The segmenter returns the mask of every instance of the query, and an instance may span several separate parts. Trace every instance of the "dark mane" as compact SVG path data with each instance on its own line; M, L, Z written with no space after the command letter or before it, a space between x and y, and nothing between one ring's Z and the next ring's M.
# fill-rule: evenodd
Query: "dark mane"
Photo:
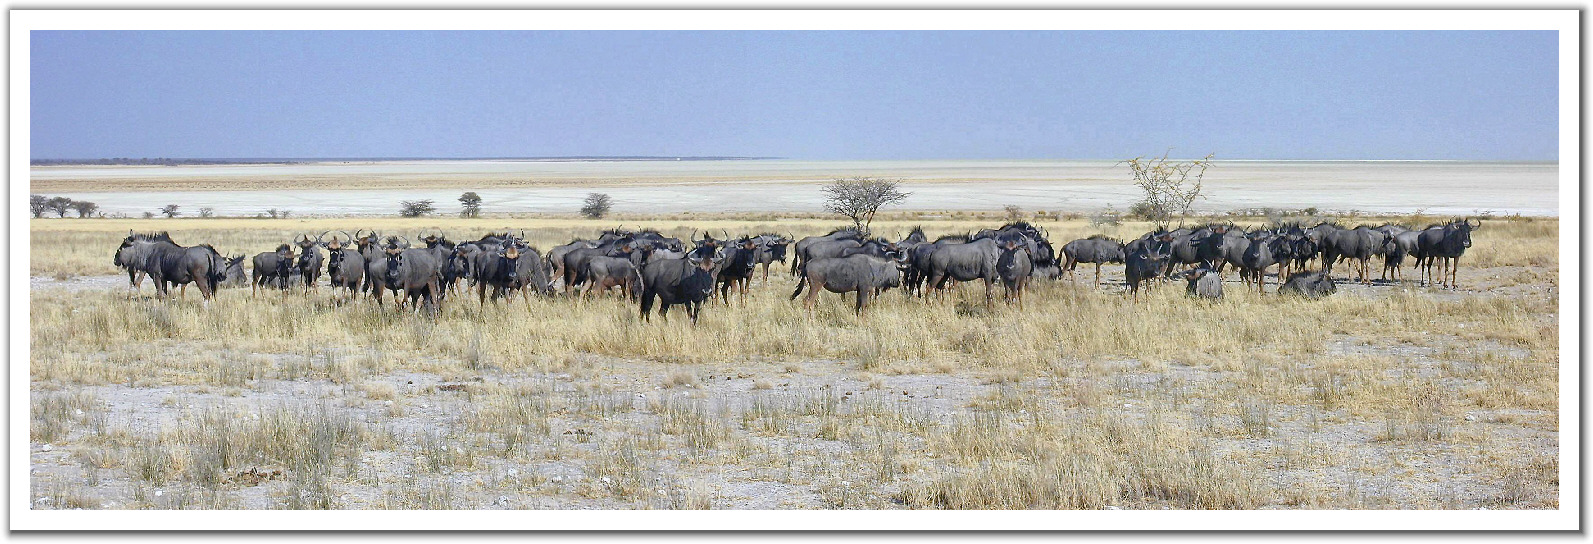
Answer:
M1116 238L1110 237L1104 234L1096 234L1086 238L1089 240L1100 240L1112 242L1121 244L1122 242Z
M1005 224L996 230L1006 230L1010 228L1018 228L1023 230L1038 231L1038 229L1025 221L1017 221Z
M149 241L158 241L173 242L167 231L161 231L156 233L138 233L130 234L127 238L127 240Z
M963 242L968 242L970 237L968 234L947 234L941 236L934 240L934 242L938 242L948 240L955 240Z
M857 229L849 227L843 227L831 231L823 236L828 236L840 233L861 233Z
M278 252L287 251L291 251L291 245L285 243L278 246L275 251Z

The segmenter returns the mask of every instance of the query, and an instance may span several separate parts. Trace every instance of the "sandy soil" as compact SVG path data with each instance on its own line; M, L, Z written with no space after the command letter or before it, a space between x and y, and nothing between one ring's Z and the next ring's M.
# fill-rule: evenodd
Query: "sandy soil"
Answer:
M864 373L845 361L757 361L690 368L697 383L668 387L668 377L681 371L680 365L655 361L589 357L571 373L508 372L488 365L469 375L447 376L411 371L361 377L360 382L391 385L395 398L383 401L356 387L319 380L259 379L239 388L110 384L81 388L101 400L110 425L143 434L171 428L182 414L223 405L246 415L257 408L299 403L327 403L347 408L357 421L383 421L400 443L393 451L367 452L359 459L359 482L387 482L337 487L337 504L348 509L392 506L395 492L414 492L416 479L427 479L416 444L436 429L457 429L474 410L472 392L489 387L545 386L556 396L572 399L607 394L613 414L601 417L573 412L552 416L548 433L529 447L548 453L534 462L512 461L483 454L444 470L424 490L449 485L445 503L452 508L503 509L672 507L693 490L712 489L704 499L714 508L894 508L900 482L852 498L825 474L842 474L826 460L858 446L853 442L815 437L766 436L734 429L732 436L754 452L738 462L699 456L672 444L646 463L655 497L621 501L607 491L620 476L593 469L609 445L640 428L657 427L661 416L649 407L668 395L706 403L735 429L734 416L758 399L797 402L827 393L852 403L879 402L942 424L969 413L970 405L1015 389L1049 396L1079 385L1079 378L1039 378L1012 383L976 370L950 369L942 373L889 375ZM1260 456L1282 449L1301 448L1347 460L1341 469L1324 473L1280 463L1258 476L1277 485L1310 488L1352 487L1357 508L1433 507L1435 489L1450 508L1493 507L1505 483L1468 478L1462 471L1486 462L1475 448L1378 440L1379 423L1351 418L1321 421L1286 407L1275 414L1276 430L1269 438L1231 436L1217 440L1216 451L1242 450ZM1078 369L1107 367L1103 402L1120 403L1125 418L1138 419L1171 386L1194 389L1241 380L1240 373L1177 365L1153 372L1141 361L1071 361ZM1493 433L1540 455L1558 455L1557 414L1472 410L1453 424L1456 433ZM29 446L34 508L53 508L50 486L77 485L85 479L83 464L69 449L36 442ZM1426 291L1440 297L1543 295L1550 285L1495 285L1516 270L1505 267L1462 272L1462 291ZM1394 355L1418 365L1442 365L1444 355L1427 348L1414 348L1337 335L1328 339L1333 353ZM226 508L266 508L276 504L289 483L269 478L230 485ZM80 489L104 508L130 508L136 484L119 470L98 470L97 485ZM31 289L125 289L125 276L31 279ZM178 488L141 488L146 503L170 507L199 501ZM1339 296L1382 297L1406 287L1382 282L1369 286L1344 284ZM1102 290L1121 290L1121 266L1109 266ZM1178 410L1190 414L1219 409L1201 402ZM287 365L300 354L262 354ZM283 467L234 467L266 474ZM1474 349L1510 352L1508 346L1480 345ZM1238 422L1222 420L1209 425L1237 427ZM803 420L796 425L817 429L818 422ZM1087 284L1094 274L1087 270L1078 278Z

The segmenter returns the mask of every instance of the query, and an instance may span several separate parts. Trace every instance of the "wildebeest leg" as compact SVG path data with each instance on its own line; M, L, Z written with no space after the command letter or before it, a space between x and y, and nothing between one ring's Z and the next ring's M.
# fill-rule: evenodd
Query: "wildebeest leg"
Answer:
M644 287L641 295L640 306L640 317L645 323L650 321L649 315L654 301L655 293L651 288Z
M1101 282L1101 273L1102 263L1095 263L1095 286L1098 288Z
M824 287L822 279L808 278L812 284L804 301L804 306L811 315L815 309L817 295Z
M986 300L986 306L993 309L993 282L990 278L986 277L984 281Z

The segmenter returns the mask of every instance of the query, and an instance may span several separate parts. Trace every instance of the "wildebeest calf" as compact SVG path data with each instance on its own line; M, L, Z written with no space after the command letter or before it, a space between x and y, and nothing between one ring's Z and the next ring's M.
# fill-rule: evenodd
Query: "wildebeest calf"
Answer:
M1188 282L1186 291L1189 295L1212 300L1221 299L1223 295L1222 285L1220 275L1210 268L1201 267L1185 272L1184 277Z
M1291 294L1313 299L1321 298L1336 293L1336 285L1327 272L1323 271L1312 271L1292 275L1279 289L1279 294Z

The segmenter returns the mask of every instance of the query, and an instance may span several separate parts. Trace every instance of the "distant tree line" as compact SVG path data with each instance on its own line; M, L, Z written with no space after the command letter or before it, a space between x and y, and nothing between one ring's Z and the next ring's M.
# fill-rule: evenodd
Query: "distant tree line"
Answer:
M95 216L99 206L92 202L75 200L61 196L52 197L44 195L32 194L30 198L30 211L33 218L42 218L47 213L53 213L59 218L64 218L68 211L75 211L80 218ZM103 218L103 213L97 215Z

